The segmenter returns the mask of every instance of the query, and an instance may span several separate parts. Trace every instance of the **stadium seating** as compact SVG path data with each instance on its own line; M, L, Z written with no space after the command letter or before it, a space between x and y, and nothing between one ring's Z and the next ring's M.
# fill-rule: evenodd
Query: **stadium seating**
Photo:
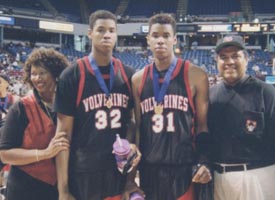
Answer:
M114 56L120 59L124 64L132 67L138 70L142 68L149 63L149 62L148 58L145 57L141 54L136 54L136 52L123 52L119 53L117 52L113 54L115 55Z
M65 15L68 20L74 22L78 22L82 21L80 19L81 14L80 13L80 6L78 1L72 0L57 0L59 1L53 0L48 0L55 8L59 13Z
M33 0L20 0L20 6L18 0L1 0L0 5L2 4L3 5L10 7L15 7L15 8L19 7L24 9L28 9L42 11L46 11L46 8L43 6L44 5L39 2L41 1Z
M145 0L129 0L129 3L124 15L135 16L144 16L149 17L153 15L155 13L163 12L170 13L174 13L176 12L177 4L178 0L168 0L170 1L164 0L149 0L151 1Z
M240 0L222 0L224 1L218 0L203 0L205 1L197 0L189 0L188 2L188 6L187 10L188 14L193 15L220 15L224 14L228 15L231 12L237 12L241 11Z
M102 9L106 9L114 13L115 13L118 6L121 1L122 0L102 0L98 1L90 0L85 1L87 2L88 7L90 11L90 12L94 12L96 10Z
M254 13L263 13L267 14L268 13L273 13L274 15L275 11L274 0L251 0L251 5Z
M195 51L193 50L186 50L182 52L180 56L181 58L190 60L193 63L199 66L203 66L205 71L210 74L218 74L215 61L213 56L210 50L203 50L199 49ZM256 64L259 68L259 72L267 73L265 75L272 75L272 62L271 64L272 57L272 53L261 50L250 50L250 57L248 67L248 74L255 75L256 71L253 68ZM122 52L114 52L114 56L120 59L125 64L132 67L136 70L140 70L146 65L150 63L150 58L151 53L150 51L149 56L144 54L142 51L126 51ZM88 55L88 53L78 51L72 48L61 48L59 51L68 57L69 61L73 62L78 58ZM25 61L28 55L33 50L28 47L17 46L15 45L11 47L9 46L6 50L14 56L18 53L22 53L23 50L26 54L21 56L21 62ZM3 55L1 55L0 59L2 59Z
M222 1L218 0L186 0L187 10L187 14L194 15L227 15L231 12L241 12L241 0L226 0ZM126 8L123 15L132 17L141 16L147 18L156 13L163 12L176 13L179 1L180 0L128 0ZM199 66L204 66L205 70L210 74L217 74L216 64L213 56L210 50L204 50L199 49L195 50L184 50L180 55L183 59L187 59ZM81 12L80 7L82 1L68 0L61 0L57 1L53 0L47 0L58 12L63 14L73 21L80 21ZM262 50L254 50L249 62L248 71L249 74L256 75L255 66L259 67L259 71L271 75L271 62L272 58L271 54ZM150 62L149 56L137 51L127 51L123 52L115 52L114 56L119 58L127 65L131 66L137 70L141 69L142 67ZM107 9L114 13L118 10L117 9L123 0L84 0L90 12L100 9ZM0 5L4 5L6 7L19 7L22 9L30 9L43 12L47 10L40 1L34 0L21 0L20 6L16 0L1 0ZM275 7L269 5L273 5L273 0L264 0L260 1L256 0L249 0L250 5L251 4L253 13L275 13ZM24 62L32 49L30 48L19 46L12 46L5 50L15 56L17 53L21 53L20 61ZM80 57L88 54L71 48L61 48L60 51L68 57L71 62Z

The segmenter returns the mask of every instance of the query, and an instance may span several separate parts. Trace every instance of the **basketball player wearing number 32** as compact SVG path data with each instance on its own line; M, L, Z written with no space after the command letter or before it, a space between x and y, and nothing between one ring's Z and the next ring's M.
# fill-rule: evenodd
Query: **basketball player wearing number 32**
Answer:
M126 177L117 170L115 158L112 152L117 133L122 138L129 136L127 131L130 126L131 118L131 112L133 109L133 101L131 93L130 80L133 73L133 69L122 65L121 61L111 56L117 39L117 28L115 15L108 11L104 10L98 10L90 15L88 36L92 43L92 51L89 55L79 60L61 75L57 90L56 101L56 109L58 113L58 120L57 131L64 130L71 142L70 157L68 152L62 152L57 156L59 200L69 200L73 199L82 200L112 200L129 199L129 193L140 190L129 177L134 178L134 174L130 174ZM139 151L132 145L138 156L134 159L133 163L137 164L140 157Z

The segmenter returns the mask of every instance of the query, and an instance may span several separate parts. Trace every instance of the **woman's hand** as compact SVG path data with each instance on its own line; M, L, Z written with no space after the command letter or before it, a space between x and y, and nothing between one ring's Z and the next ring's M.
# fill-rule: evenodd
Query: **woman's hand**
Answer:
M45 149L45 153L46 157L50 158L54 157L61 151L65 150L69 150L70 145L69 142L69 141L66 136L66 132L58 132L52 139L49 144L47 148Z

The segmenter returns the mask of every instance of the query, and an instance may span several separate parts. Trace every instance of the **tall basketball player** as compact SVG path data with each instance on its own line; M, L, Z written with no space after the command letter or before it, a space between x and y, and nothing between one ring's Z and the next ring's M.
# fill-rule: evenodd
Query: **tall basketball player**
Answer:
M71 141L71 147L70 152L61 152L57 157L57 170L58 180L59 200L69 200L73 199L82 200L116 200L124 198L128 199L129 193L140 189L133 182L133 175L126 184L127 177L123 175L117 170L115 158L112 152L112 146L118 133L122 139L126 137L131 118L131 112L133 108L133 103L130 84L130 80L133 73L133 69L128 67L124 67L119 60L112 57L112 52L117 39L117 30L116 19L114 15L108 11L100 10L91 14L89 21L90 29L88 35L92 43L92 51L90 55L78 60L78 62L63 73L60 78L57 90L55 107L58 114L58 121L57 130L66 132L68 137ZM134 150L138 151L138 155L134 162L135 166L141 157L139 151L133 146ZM126 186L127 191L123 192Z
M196 158L195 153L196 153L192 143L195 137L204 138L208 134L207 121L208 97L208 79L206 73L186 60L179 59L174 55L173 48L177 41L176 36L176 21L168 14L158 14L150 18L149 23L149 33L147 37L147 41L154 57L154 62L135 74L132 80L132 85L135 102L136 122L139 127L137 134L140 140L140 149L143 155L140 171L140 175L141 187L145 193L146 199L155 200L194 200L194 196L192 182L203 183L208 183L211 179L211 175L209 169L201 162L197 169L192 177L192 167L199 162Z

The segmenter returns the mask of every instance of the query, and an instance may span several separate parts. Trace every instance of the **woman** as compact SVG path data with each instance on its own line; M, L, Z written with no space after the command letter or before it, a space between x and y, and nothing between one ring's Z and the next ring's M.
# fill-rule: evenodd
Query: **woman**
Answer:
M31 92L13 105L10 109L5 123L2 130L2 136L0 142L1 156L2 162L12 165L7 182L7 199L12 200L58 200L58 195L56 185L56 172L53 158L61 151L69 149L68 141L63 137L64 133L60 132L55 135L56 125L56 114L53 110L53 105L55 94L56 83L60 74L64 68L68 66L68 61L62 54L52 49L39 48L33 51L29 56L24 67L25 72L24 79L33 88Z

